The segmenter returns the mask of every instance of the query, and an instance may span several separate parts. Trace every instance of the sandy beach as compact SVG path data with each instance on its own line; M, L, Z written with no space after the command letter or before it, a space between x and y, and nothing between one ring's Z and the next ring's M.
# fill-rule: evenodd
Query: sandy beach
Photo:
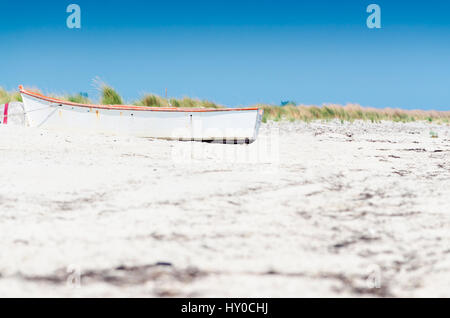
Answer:
M24 127L0 126L0 296L51 297L123 297L365 297L369 296L392 297L450 296L450 126L423 122L403 123L381 122L327 122L269 123L262 126L258 141L250 145L230 145L172 142L121 136L110 136L48 131Z

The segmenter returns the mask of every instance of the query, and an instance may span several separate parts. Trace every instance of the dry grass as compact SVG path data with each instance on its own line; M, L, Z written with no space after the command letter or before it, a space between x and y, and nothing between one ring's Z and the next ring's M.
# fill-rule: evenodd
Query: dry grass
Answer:
M373 122L378 122L385 120L400 122L408 122L422 120L433 122L445 123L449 123L450 119L450 111L434 111L412 110L395 109L389 108L381 109L361 106L356 104L349 104L344 106L332 104L328 104L321 106L306 105L292 106L292 105L280 107L281 106L257 105L265 110L263 119L264 123L268 120L279 121L283 120L294 121L298 120L305 121L338 119L342 121L366 120Z
M22 98L19 92L9 92L4 89L1 86L0 88L0 104L3 104L16 101L22 102Z
M223 107L212 102L205 100L194 99L187 97L180 99L172 98L168 99L154 94L147 94L135 103L133 104L141 106L160 107L176 107L191 108L195 107L206 108L220 108Z
M169 107L170 105L169 100L166 99L157 95L151 94L146 94L145 96L133 104L140 106L159 107Z
M92 104L92 102L89 98L84 96L79 93L80 94L68 94L62 95L54 94L50 94L50 97L62 100L69 101L74 103L87 104Z

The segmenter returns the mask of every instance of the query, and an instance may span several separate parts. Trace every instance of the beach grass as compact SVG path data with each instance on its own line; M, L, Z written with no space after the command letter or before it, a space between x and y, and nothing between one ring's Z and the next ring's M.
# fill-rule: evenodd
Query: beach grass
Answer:
M116 90L109 86L105 84L103 84L100 89L101 89L101 104L104 105L120 105L124 104L123 101L122 97L116 92Z
M81 94L77 94L73 95L68 95L62 98L65 100L67 100L74 103L88 104L92 104L92 102L88 97L84 96Z
M194 99L188 97L184 97L180 99L174 98L166 98L153 94L145 94L142 98L133 104L140 106L159 107L172 107L193 108L197 107L204 108L218 108L223 107L217 104L207 100Z
M80 94L66 94L62 95L56 94L49 94L49 96L56 99L63 100L75 103L86 104L92 104L92 101L87 97L86 97L79 93Z
M366 107L356 104L339 105L337 104L325 104L320 106L314 105L297 105L290 103L284 106L261 104L253 105L264 110L263 122L272 121L288 121L292 122L297 121L301 121L308 122L316 120L323 120L327 121L336 119L342 122L351 122L357 120L369 121L375 123L383 121L403 122L424 121L436 123L450 123L450 111L416 110L411 110L388 108L380 108ZM187 97L179 98L165 98L155 94L144 94L142 98L132 103L139 106L159 107L206 108L222 108L223 106L207 100ZM102 82L98 87L100 94L100 103L104 105L120 105L124 104L124 100L118 92L110 86ZM23 101L19 92L10 92L0 87L0 104L15 101ZM67 94L62 96L50 95L57 98L77 103L88 104L95 103L88 98L80 94L71 95ZM38 91L36 88L31 90Z
M21 102L22 102L22 98L19 92L11 92L7 91L1 87L0 88L0 104L3 104L16 101Z
M170 103L168 99L162 97L154 94L147 94L133 104L140 106L159 107L169 107Z
M388 121L399 122L427 121L431 122L446 123L450 123L450 111L436 111L410 110L387 108L382 109L369 107L365 107L355 104L340 105L332 104L326 104L321 106L311 105L300 105L296 106L292 105L283 106L263 105L256 105L264 110L263 122L271 121L297 121L330 120L335 119L348 122L359 120L369 121L374 123L378 123L384 120Z

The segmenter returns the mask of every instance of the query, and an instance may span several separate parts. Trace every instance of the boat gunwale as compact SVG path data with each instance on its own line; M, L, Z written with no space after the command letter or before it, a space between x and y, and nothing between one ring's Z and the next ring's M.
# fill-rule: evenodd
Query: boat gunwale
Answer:
M215 109L201 108L189 108L167 107L136 106L130 105L110 105L88 104L84 104L61 100L56 98L52 98L41 94L29 91L25 89L20 84L19 89L20 93L39 99L49 102L70 106L82 107L87 108L92 108L112 110L118 110L141 111L151 111L174 112L213 112L236 111L250 111L259 110L259 107L239 108L219 108Z

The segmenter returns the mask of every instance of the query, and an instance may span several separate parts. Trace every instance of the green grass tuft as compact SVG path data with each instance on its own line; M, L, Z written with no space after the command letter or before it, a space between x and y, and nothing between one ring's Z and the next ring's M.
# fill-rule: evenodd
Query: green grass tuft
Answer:
M170 105L171 103L172 107L181 107L181 105L179 101L180 100L174 99L176 98L171 98L170 101Z
M100 101L102 105L122 105L123 103L122 97L111 87L105 84L103 84L101 88L101 101Z
M151 94L147 94L140 100L136 103L135 104L140 106L159 107L167 107L169 106L169 102L166 99L156 95Z
M80 94L75 94L77 95L68 95L64 97L63 98L63 99L74 103L85 104L92 104L91 100L88 98Z
M22 98L20 93L16 91L10 92L7 91L1 87L0 88L0 104L4 104L6 103L18 101L18 102L22 102Z
M147 94L135 103L135 105L143 106L158 107L172 107L193 108L197 107L204 108L219 108L223 107L207 100L202 100L194 99L187 97L180 99L173 98L167 99L157 95L153 94Z

